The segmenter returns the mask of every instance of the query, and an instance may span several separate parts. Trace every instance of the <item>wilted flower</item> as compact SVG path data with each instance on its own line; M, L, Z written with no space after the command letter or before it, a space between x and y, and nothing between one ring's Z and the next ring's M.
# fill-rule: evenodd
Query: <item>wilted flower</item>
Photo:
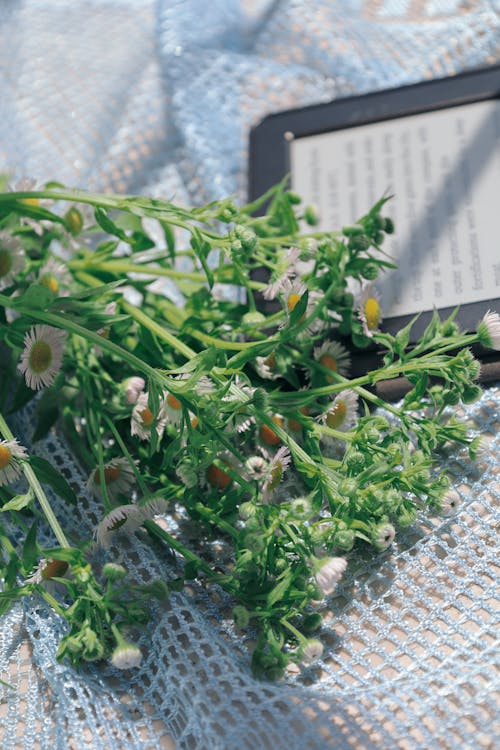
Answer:
M316 583L322 591L324 596L328 596L333 593L347 566L347 561L341 557L329 557L318 561L319 567L315 576Z
M139 507L134 504L126 504L118 507L109 512L101 521L96 528L94 532L98 545L104 548L109 548L113 534L117 531L132 533L140 527L144 518Z
M128 493L135 482L135 476L128 460L124 457L120 457L112 460L103 466L103 470L104 480L109 497L115 499L118 495ZM87 488L94 494L100 496L101 492L101 486L100 469L96 468L91 474L87 482Z
M318 419L329 428L345 432L354 428L357 422L357 417L358 395L352 390L346 389L339 392L335 397L332 403L324 413ZM331 437L325 433L321 439L327 442L331 441Z

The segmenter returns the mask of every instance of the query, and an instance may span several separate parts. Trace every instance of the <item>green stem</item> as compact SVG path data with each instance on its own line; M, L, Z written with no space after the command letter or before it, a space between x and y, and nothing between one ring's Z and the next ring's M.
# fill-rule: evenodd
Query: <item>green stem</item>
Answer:
M167 545L182 555L186 560L196 563L197 567L205 573L210 580L219 585L233 595L236 591L235 585L229 577L215 572L211 567L174 537L149 518L143 522L143 525L150 534L167 543Z
M152 333L175 349L181 354L190 359L196 356L197 352L192 349L139 309L122 298L120 302L121 307L134 319L145 328L149 329Z
M33 469L27 461L20 461L23 472L38 501L47 520L59 544L64 548L71 548L60 525L54 513L42 487ZM11 441L15 439L2 414L0 414L0 432L6 440Z

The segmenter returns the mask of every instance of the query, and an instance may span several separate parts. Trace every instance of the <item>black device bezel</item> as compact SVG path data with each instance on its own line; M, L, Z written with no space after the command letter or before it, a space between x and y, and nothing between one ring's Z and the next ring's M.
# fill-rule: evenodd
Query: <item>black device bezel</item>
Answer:
M290 144L293 139L310 136L453 107L500 97L500 64L487 67L473 69L457 75L334 100L330 102L288 110L269 115L251 130L249 156L249 200L254 200L290 173ZM460 308L457 320L463 328L472 331L488 309L500 310L500 298L488 298L477 302L464 303ZM394 333L409 322L415 315L403 315L384 320L383 330ZM412 339L416 341L432 316L433 311L423 311L412 331ZM376 353L367 351L364 362L354 368L359 372L376 363ZM483 360L498 360L498 353L481 351L480 355ZM447 317L454 311L453 307L439 308L440 317Z

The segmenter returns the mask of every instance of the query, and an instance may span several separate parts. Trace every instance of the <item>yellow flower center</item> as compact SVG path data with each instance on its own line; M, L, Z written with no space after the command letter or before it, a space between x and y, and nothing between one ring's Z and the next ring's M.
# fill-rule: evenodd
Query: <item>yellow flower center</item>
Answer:
M151 426L154 420L154 416L149 407L146 407L145 409L140 412L140 414L144 426L149 427Z
M276 445L280 443L280 439L277 435L271 428L266 425L262 425L260 429L260 436L263 442L269 445ZM283 419L277 416L273 416L272 421L279 426L283 426Z
M332 371L333 372L337 372L338 368L338 364L336 359L332 356L328 354L325 354L320 357L319 362L323 367ZM329 375L325 376L326 381L330 383L333 382L333 378Z
M120 518L119 518L111 524L108 528L108 530L113 531L114 531L123 526L126 522L127 518L126 517L122 517Z
M57 279L53 275L49 274L45 274L39 281L40 285L41 285L49 289L53 294L57 294L59 287L59 283Z
M276 358L274 353L272 353L268 355L268 357L264 360L264 364L271 370L274 370L276 366Z
M66 561L58 560L49 560L45 565L41 573L41 577L45 580L49 580L55 577L62 577L66 572L68 568L68 564Z
M293 311L300 300L302 296L296 293L292 293L288 296L287 303L288 311L291 312Z
M107 485L115 481L117 481L121 474L121 470L119 466L113 466L104 468L104 480ZM96 483L100 482L100 472L98 468L93 476Z
M211 464L207 470L206 474L207 480L211 485L213 487L217 489L224 490L227 488L231 481L230 476L224 471L214 464Z
M337 429L342 425L345 420L347 413L347 409L346 404L342 401L337 401L328 412L326 419L327 426L333 429Z
M170 407L175 410L181 410L182 408L181 402L172 394L170 392L167 397L167 402Z
M29 364L31 370L37 373L41 373L48 370L52 362L52 350L49 344L44 341L37 341L32 347L29 357Z
M4 469L10 462L12 454L9 448L5 445L0 445L0 470Z
M36 206L40 206L39 205L40 202L38 198L23 198L25 199L20 199L20 202L26 205Z
M381 314L380 307L378 302L375 298L369 297L366 301L364 305L364 311L366 322L368 329L372 331L376 330L381 320Z
M11 254L8 250L4 248L0 248L0 278L2 278L8 274L12 267L12 258Z

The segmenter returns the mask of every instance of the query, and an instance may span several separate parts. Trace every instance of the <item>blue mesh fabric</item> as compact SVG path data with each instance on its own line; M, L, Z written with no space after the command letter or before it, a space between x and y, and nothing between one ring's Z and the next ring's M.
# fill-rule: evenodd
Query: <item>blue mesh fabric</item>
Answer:
M322 636L326 649L321 666L291 674L279 685L260 684L249 674L247 644L231 630L230 603L223 594L198 587L174 596L143 631L141 643L146 657L140 669L126 674L93 665L78 674L53 659L62 624L38 601L24 601L3 618L0 629L0 677L16 689L0 688L0 737L4 750L130 749L227 750L234 748L399 748L495 748L495 680L499 669L494 606L498 566L494 532L498 501L498 389L491 389L466 412L478 429L491 437L489 457L473 468L461 453L442 458L464 502L459 514L449 521L423 517L399 539L397 547L372 561L353 554L346 577L326 613ZM16 177L59 180L75 187L156 194L192 204L233 193L245 198L248 128L270 112L350 94L441 76L500 60L500 5L497 0L274 0L84 0L2 0L0 15L0 168ZM59 510L69 535L91 530L99 511L84 491L84 480L64 445L52 435L35 449L61 467L79 492L78 513ZM122 560L139 581L173 573L174 562L138 535L112 550L113 559ZM32 418L29 410L11 421L19 440L30 447ZM180 533L190 534L182 515L164 520Z

